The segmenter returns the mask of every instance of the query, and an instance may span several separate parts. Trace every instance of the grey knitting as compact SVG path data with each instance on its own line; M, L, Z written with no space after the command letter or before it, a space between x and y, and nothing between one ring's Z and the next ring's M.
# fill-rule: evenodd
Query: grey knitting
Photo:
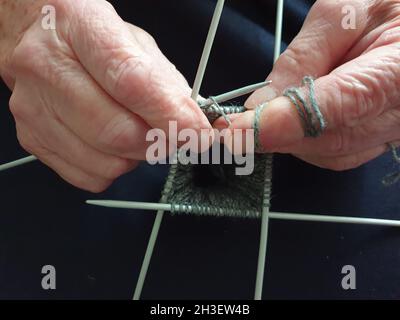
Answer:
M236 175L237 164L186 165L178 164L172 165L163 192L167 202L172 204L171 214L187 214L221 216L248 218L259 218L264 208L270 206L272 159L271 155L255 154L254 170L250 176ZM245 106L221 106L217 102L202 109L211 123L221 116L230 124L228 115L246 112ZM266 105L257 108L254 125L256 141L258 141L260 117L262 110ZM221 154L225 154L226 150L222 150Z
M247 176L236 175L235 172L236 165L184 165L178 164L176 168L174 179L168 195L167 201L172 204L172 214L182 213L187 214L206 215L251 218L259 218L262 211L263 205L269 205L270 176L266 176L266 172L269 172L267 156L259 154L255 156L255 167L253 173Z
M314 80L311 76L306 76L303 80L303 85L308 87L308 92L309 96L308 100L305 98L301 89L295 87L289 88L284 92L284 96L288 97L295 106L303 123L306 138L307 137L318 137L322 134L326 127L326 122L323 115L320 110L319 106L316 100L315 91Z
M261 152L263 151L263 147L261 142L260 139L260 127L261 115L263 111L268 104L269 103L265 103L263 104L258 106L255 111L255 115L253 125L254 133L255 145L255 149L257 152Z
M222 106L215 102L215 103L209 106L203 107L201 108L202 110L207 116L210 122L211 123L221 116L223 116L226 121L230 126L230 120L227 116L231 114L243 113L247 110L244 106L234 105L230 105L232 106L226 105ZM209 98L212 99L212 97Z
M247 176L236 175L236 164L185 165L181 164L172 165L163 192L166 202L172 204L171 214L187 214L252 218L260 217L263 207L270 205L271 174L272 164L268 155L260 154L255 156L254 172ZM211 123L221 116L245 112L246 108L242 106L221 106L217 104L202 109ZM228 151L224 149L221 154Z

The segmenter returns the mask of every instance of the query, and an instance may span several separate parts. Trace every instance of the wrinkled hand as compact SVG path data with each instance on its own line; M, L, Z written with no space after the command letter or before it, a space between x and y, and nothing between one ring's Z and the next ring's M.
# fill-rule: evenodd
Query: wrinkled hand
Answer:
M168 120L177 120L178 130L188 127L198 130L211 127L195 102L190 99L190 88L183 77L160 51L151 36L140 29L123 21L108 2L101 0L54 0L49 2L56 7L57 23L55 32L42 29L40 17L27 30L13 52L8 65L3 68L3 77L13 90L10 107L16 121L19 141L23 147L53 169L66 180L75 186L94 192L102 191L110 185L115 178L133 169L145 156L147 145L145 139L147 131L153 127L161 129L168 134Z
M359 166L387 151L387 142L400 142L400 1L319 0L312 9L301 31L280 58L268 78L273 81L272 88L261 89L247 100L247 107L252 109L263 102L271 100L261 115L261 125L260 141L267 152L290 153L314 165L335 170L345 170ZM316 97L327 123L327 129L320 138L305 138L303 125L294 105L285 97L279 97L286 88L301 85L302 78L307 75L315 77ZM356 11L356 30L347 30L342 27L343 14L341 9L346 5L352 5ZM243 115L235 117L232 128L251 128L254 117L254 111L248 111Z

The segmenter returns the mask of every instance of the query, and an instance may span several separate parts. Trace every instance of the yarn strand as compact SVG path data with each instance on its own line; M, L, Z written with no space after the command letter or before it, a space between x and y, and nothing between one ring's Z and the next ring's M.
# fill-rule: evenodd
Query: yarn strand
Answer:
M308 87L309 96L307 101L301 89L294 87L289 88L284 92L284 96L288 97L294 105L302 121L306 137L313 137L315 138L321 136L323 132L326 128L326 122L324 117L316 100L314 80L311 76L306 76L303 80L303 85Z
M387 187L391 186L399 182L400 180L400 169L398 169L398 171L391 173L385 176L382 180L382 184ZM400 157L398 153L397 149L395 145L391 143L389 143L388 146L390 147L394 161L398 164L400 165Z

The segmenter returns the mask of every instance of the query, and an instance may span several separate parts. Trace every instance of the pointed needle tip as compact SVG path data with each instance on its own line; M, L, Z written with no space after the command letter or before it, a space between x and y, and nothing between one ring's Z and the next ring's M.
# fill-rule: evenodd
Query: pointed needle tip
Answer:
M102 205L102 201L96 200L86 200L85 203L91 205Z

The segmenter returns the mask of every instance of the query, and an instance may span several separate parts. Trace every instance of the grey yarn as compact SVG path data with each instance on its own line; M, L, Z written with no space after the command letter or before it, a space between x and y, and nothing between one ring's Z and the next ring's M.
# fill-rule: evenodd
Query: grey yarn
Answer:
M264 104L258 106L255 110L255 115L253 125L254 132L255 146L255 150L261 152L263 149L263 147L260 140L260 127L261 115L266 106L267 108L268 103L264 103Z
M310 76L306 76L303 80L303 85L308 86L309 90L309 101L305 98L301 90L295 87L289 88L284 92L284 96L288 97L295 106L303 123L306 138L307 137L318 137L322 134L326 127L326 122L323 115L320 110L319 106L316 100L315 93L314 79Z
M388 186L394 185L395 184L400 181L400 170L397 171L392 173L391 173L385 176L382 180L383 185ZM395 145L391 143L388 144L392 152L393 158L396 163L400 165L400 157L398 154L397 149Z
M230 126L231 122L227 115L241 113L245 112L247 109L243 106L239 106L235 105L227 106L229 105L222 106L215 102L215 103L209 106L203 107L201 107L202 110L206 115L211 123L221 116L223 116ZM211 100L214 97L210 97Z
M229 125L231 125L231 122L226 113L224 109L224 108L221 107L215 99L214 97L210 97L210 98L213 102L214 103L210 106L211 112L220 113L221 117L222 115L223 117L228 124Z

